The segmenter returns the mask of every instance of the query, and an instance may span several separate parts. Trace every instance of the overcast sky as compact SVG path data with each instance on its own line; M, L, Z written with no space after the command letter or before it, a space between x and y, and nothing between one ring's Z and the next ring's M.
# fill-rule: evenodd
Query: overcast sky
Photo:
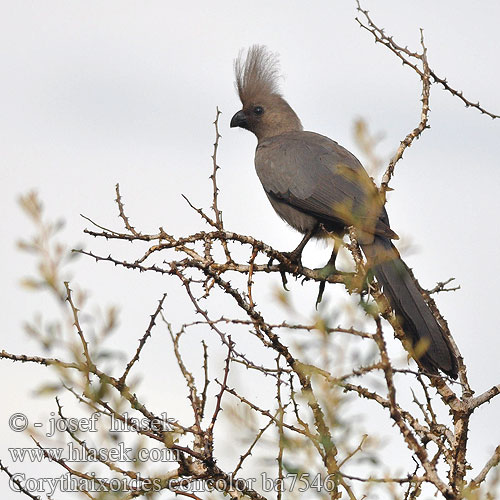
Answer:
M383 138L376 152L386 161L407 133L419 123L420 86L415 74L356 24L354 1L214 1L52 1L4 0L0 2L1 103L0 120L1 155L2 271L2 348L12 352L39 352L37 345L26 337L22 324L38 311L52 310L44 297L22 290L18 281L33 269L32 259L18 251L15 242L31 233L30 223L18 208L17 197L35 188L43 202L48 217L67 221L61 237L69 247L100 245L84 236L82 213L105 225L119 225L114 204L114 185L118 181L136 227L153 232L160 226L177 235L203 227L181 198L183 192L196 204L209 206L213 125L217 105L222 112L219 162L222 206L227 229L253 235L282 250L294 248L300 238L275 215L265 197L253 167L254 135L229 128L230 118L240 107L233 83L233 61L240 49L259 42L280 54L283 92L306 128L331 137L364 160L352 133L355 120L361 118ZM481 392L500 381L498 316L500 177L500 120L492 121L436 86L432 86L430 128L407 152L397 168L387 208L393 228L412 249L403 255L423 286L432 288L436 282L454 276L462 290L436 299L466 360L473 388ZM500 113L498 52L500 48L500 3L494 2L439 1L364 1L375 21L402 44L418 51L419 27L424 28L430 66L472 101L478 101L491 112ZM132 281L129 274L80 258L71 270L80 287L90 291L93 304L119 304L123 313L121 339L134 345L164 288L149 277ZM2 362L0 372L4 382L0 431L2 450L20 440L4 423L13 411L36 412L40 401L33 397L33 377L43 377L45 372ZM500 440L498 400L474 415L471 430L479 436L470 449L476 465L483 463ZM305 264L319 264L328 258L328 249L312 244L305 253Z

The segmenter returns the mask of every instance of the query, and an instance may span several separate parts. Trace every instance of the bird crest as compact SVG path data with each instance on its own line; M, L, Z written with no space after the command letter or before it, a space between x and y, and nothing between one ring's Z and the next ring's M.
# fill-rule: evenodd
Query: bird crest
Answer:
M273 95L281 96L278 81L280 77L279 64L278 56L268 50L265 46L259 45L253 45L245 52L241 51L234 64L236 80L236 86L241 102L245 104L249 103L257 97Z

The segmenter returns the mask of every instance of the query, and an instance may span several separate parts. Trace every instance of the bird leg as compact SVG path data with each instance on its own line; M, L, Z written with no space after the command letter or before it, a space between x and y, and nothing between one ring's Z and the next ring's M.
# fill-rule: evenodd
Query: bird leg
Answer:
M315 226L315 227L307 232L297 247L291 252L283 252L283 254L287 256L291 262L301 267L302 266L301 259L302 252L305 246L311 238L317 229L318 225Z
M281 252L285 257L290 260L292 264L296 266L296 272L302 267L301 258L302 252L305 246L314 234L320 224L316 224L313 228L307 231L298 246L291 252ZM283 288L288 291L287 285L286 270L284 264L280 262L279 268L282 280ZM274 259L272 257L269 261L268 265L271 266Z
M336 274L337 270L335 265L337 256L341 245L339 238L334 238L334 246L329 260L325 266L321 268L313 269L318 273L321 278L326 279L330 276Z
M338 252L340 248L341 242L340 238L334 238L334 246L329 260L325 266L321 268L314 269L323 280L320 282L318 294L316 301L316 309L321 302L323 295L327 278L340 272L336 270L335 264Z

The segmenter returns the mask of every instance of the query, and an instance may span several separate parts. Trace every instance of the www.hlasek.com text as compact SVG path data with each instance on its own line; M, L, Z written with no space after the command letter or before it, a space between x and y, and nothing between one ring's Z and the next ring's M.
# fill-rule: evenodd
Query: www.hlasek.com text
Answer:
M118 462L174 462L179 460L179 454L178 450L166 448L141 448L134 450L130 447L126 447L123 442L119 443L116 447L104 448L94 448L80 445L70 442L65 447L45 448L32 447L34 448L8 448L12 462L41 462L45 460L54 461L62 461L70 463L81 462L99 462L103 461Z

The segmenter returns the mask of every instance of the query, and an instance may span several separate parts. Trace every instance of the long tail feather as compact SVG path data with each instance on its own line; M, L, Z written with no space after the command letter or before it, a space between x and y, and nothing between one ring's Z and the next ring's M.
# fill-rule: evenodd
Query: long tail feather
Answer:
M420 345L427 347L424 353L418 358L426 370L436 374L438 369L452 377L457 379L457 363L446 338L428 306L425 302L414 281L407 266L400 257L398 252L389 239L382 237L376 236L372 244L363 244L362 248L375 275L399 320L403 329L418 353Z

